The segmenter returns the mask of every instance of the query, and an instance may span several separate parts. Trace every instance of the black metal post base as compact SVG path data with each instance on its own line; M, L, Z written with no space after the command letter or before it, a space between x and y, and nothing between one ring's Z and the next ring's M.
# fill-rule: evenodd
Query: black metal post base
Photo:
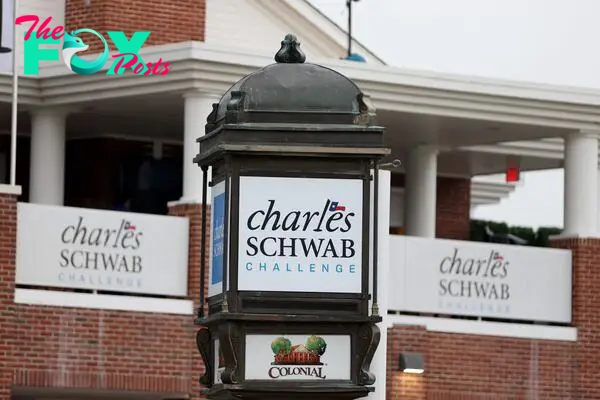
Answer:
M255 384L246 383L245 385L216 385L212 388L208 389L203 392L208 398L216 400L231 400L235 399L252 400L350 400L364 397L375 389L369 387L361 386L344 383L332 384L325 386L321 383L317 384L299 384L282 387L281 385Z
M329 317L326 321L315 316L281 315L254 315L230 313L220 313L203 320L203 328L196 334L197 345L205 364L205 372L199 381L205 388L201 393L211 400L247 399L252 400L277 400L281 399L308 400L351 400L364 397L374 390L373 386L376 378L370 370L370 365L380 339L380 331L376 324L380 321L381 317ZM247 335L258 334L300 334L304 332L327 335L343 334L351 337L351 346L347 349L351 355L349 380L293 380L245 379L246 372L260 366L252 364L254 360L245 358L245 342ZM215 346L218 339L221 355L217 356ZM221 360L217 366L217 359Z

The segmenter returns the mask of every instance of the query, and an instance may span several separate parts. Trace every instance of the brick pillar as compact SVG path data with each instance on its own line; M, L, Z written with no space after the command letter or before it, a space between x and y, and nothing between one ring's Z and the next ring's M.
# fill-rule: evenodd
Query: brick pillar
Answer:
M206 0L172 0L158 1L130 0L126 2L119 0L94 0L86 6L84 0L65 0L65 25L68 33L83 28L92 29L104 36L112 52L117 49L106 33L108 31L123 31L129 40L136 31L152 31L144 46L191 41L204 41L205 33ZM89 33L81 33L76 35L90 46L88 50L77 55L102 52L104 46L100 39Z
M468 240L470 235L470 214L471 180L467 178L459 178L437 177L437 184L436 215L436 238L460 240ZM398 174L392 174L391 181L393 187L405 187L404 183L405 179L404 175Z
M13 383L13 373L14 369L12 352L14 347L13 341L16 340L16 333L13 309L15 278L16 256L17 222L17 197L20 193L20 187L12 187L0 184L0 400L9 400L11 396L11 387Z
M598 364L598 357L600 350L600 298L598 294L600 290L600 239L574 239L559 239L552 242L553 247L570 250L572 251L572 284L573 290L572 299L573 325L578 329L578 338L574 354L573 389L573 398L580 399L600 399L600 364ZM564 373L571 373L569 370Z
M468 240L470 235L470 203L471 183L470 179L464 178L457 178L439 177L437 184L437 210L436 233L437 238L460 240Z
M419 352L425 355L427 348L427 332L425 327L417 326L403 326L397 325L388 329L387 366L387 387L386 400L427 400L425 375L405 374L400 371L400 356L402 352ZM427 370L427 359L425 356L425 367Z
M199 305L201 277L200 270L200 256L202 225L202 206L199 204L177 204L169 206L169 215L181 217L187 217L189 220L189 253L188 276L188 295L194 302L195 311ZM193 400L201 398L200 394L201 388L198 381L201 376L204 372L204 366L200 355L195 345L195 333L194 336L194 343L192 351L192 357L194 368L192 374L193 378L192 391L191 395ZM206 264L206 269L204 278L205 296L208 292L208 281L209 239L207 235ZM207 223L206 230L208 236L210 233L210 207L207 207Z

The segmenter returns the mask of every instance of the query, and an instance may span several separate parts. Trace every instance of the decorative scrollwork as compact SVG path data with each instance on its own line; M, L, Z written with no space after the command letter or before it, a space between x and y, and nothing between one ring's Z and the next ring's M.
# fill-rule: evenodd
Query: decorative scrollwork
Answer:
M203 360L205 366L205 370L204 375L200 377L199 381L201 385L208 387L212 385L213 368L211 355L213 350L211 347L211 336L210 332L207 328L203 328L197 332L196 339L196 344L199 351Z
M358 337L360 345L359 346L359 350L362 360L357 384L366 386L375 384L376 376L370 371L370 366L380 341L381 335L379 327L373 323L368 323L360 327Z
M218 111L219 107L219 103L213 103L211 112L207 118L206 124L205 127L205 133L209 133L210 132L216 128Z
M358 104L359 108L359 114L355 117L354 122L355 124L364 125L372 125L376 124L376 115L375 108L371 99L369 96L361 92L357 95L356 100Z
M231 97L228 103L227 104L227 110L230 111L239 110L243 96L244 92L237 90L235 90L231 92Z
M244 92L237 90L233 90L230 94L230 98L226 106L226 119L227 123L234 123L238 122L238 113L242 109L242 105L244 97Z
M225 361L226 366L221 375L222 382L226 384L236 384L240 383L239 372L238 368L239 364L238 358L238 354L241 344L241 333L237 324L229 323L220 327L220 343Z

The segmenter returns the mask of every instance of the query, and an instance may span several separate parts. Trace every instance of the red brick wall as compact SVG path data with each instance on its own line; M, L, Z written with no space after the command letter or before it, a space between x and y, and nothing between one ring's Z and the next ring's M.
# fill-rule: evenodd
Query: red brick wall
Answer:
M146 313L47 307L43 306L15 305L14 310L18 340L15 347L18 360L15 370L14 384L18 386L51 387L93 388L115 390L157 391L199 394L192 391L192 382L201 369L194 362L194 329L191 316L166 315Z
M11 387L34 387L124 390L179 393L189 393L192 399L199 398L200 388L197 382L204 369L195 345L195 328L192 316L51 307L13 304L16 236L16 197L0 194L0 337L0 400L8 400ZM200 243L200 217L199 206L178 206L172 209L172 215L190 216L190 245L197 249ZM199 288L199 253L191 251L189 263L189 297L197 300Z
M437 184L437 194L436 205L437 209L436 232L436 237L440 238L460 240L468 240L470 232L470 195L471 191L470 187L471 183L470 179L464 178L458 178L438 177ZM399 187L404 187L404 175L398 174L392 174L392 186Z
M396 326L388 330L387 400L477 400L538 399L555 400L600 398L597 396L575 397L578 382L574 373L576 366L575 358L576 344L571 342L563 342L428 332L424 327L412 326ZM406 374L399 372L399 359L401 351L415 351L423 354L425 361L425 375Z
M66 0L65 26L68 32L84 28L92 29L105 36L112 51L116 49L106 34L107 31L123 31L129 39L135 31L152 31L145 45L155 45L188 41L203 41L205 33L205 0L168 0L164 1L150 0L92 0L90 6L86 7L83 0ZM99 38L92 34L84 33L80 35L84 43L91 45L87 52L81 54L98 52L103 49L103 45Z
M9 400L13 377L13 368L15 364L14 344L18 333L15 327L15 317L13 311L13 299L15 275L16 239L17 226L16 213L16 196L0 193L0 400Z
M572 277L573 293L572 303L573 323L578 329L578 341L573 355L575 359L574 367L581 372L576 377L577 398L594 399L600 399L600 364L598 358L600 354L600 297L597 293L600 293L600 239L562 239L553 242L553 247L572 250L573 256L573 273Z
M201 257L200 251L201 245L202 217L201 219L202 206L198 204L182 204L182 205L171 206L169 214L174 216L187 217L189 221L190 230L189 245L190 250L188 266L191 272L188 276L188 282L189 294L194 301L194 308L196 311L199 306L200 291L201 285L204 285L206 298L208 289L209 271L208 267L210 250L207 248L205 255L205 262L207 267L205 270L204 277L201 277L200 269ZM192 361L194 366L193 370L192 393L197 396L202 389L199 383L199 379L204 372L204 366L200 355L195 344L195 336L200 327L194 326L194 348L191 354ZM207 207L206 220L206 245L209 246L210 240L210 207ZM208 308L207 303L204 307L204 311L207 312Z
M437 208L436 237L440 238L460 240L468 240L470 233L470 203L471 183L470 179L439 177L437 184Z

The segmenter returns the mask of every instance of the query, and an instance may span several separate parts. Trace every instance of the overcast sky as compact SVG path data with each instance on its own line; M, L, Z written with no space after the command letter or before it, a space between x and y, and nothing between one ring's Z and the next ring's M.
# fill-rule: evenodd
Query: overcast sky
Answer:
M361 0L353 4L353 35L389 64L400 67L562 85L600 88L600 59L597 42L600 37L600 0ZM506 221L510 223L528 226L563 226L563 176L562 169L522 174L523 181L511 196L498 205L478 207L472 217ZM347 27L346 0L310 0L343 28Z

